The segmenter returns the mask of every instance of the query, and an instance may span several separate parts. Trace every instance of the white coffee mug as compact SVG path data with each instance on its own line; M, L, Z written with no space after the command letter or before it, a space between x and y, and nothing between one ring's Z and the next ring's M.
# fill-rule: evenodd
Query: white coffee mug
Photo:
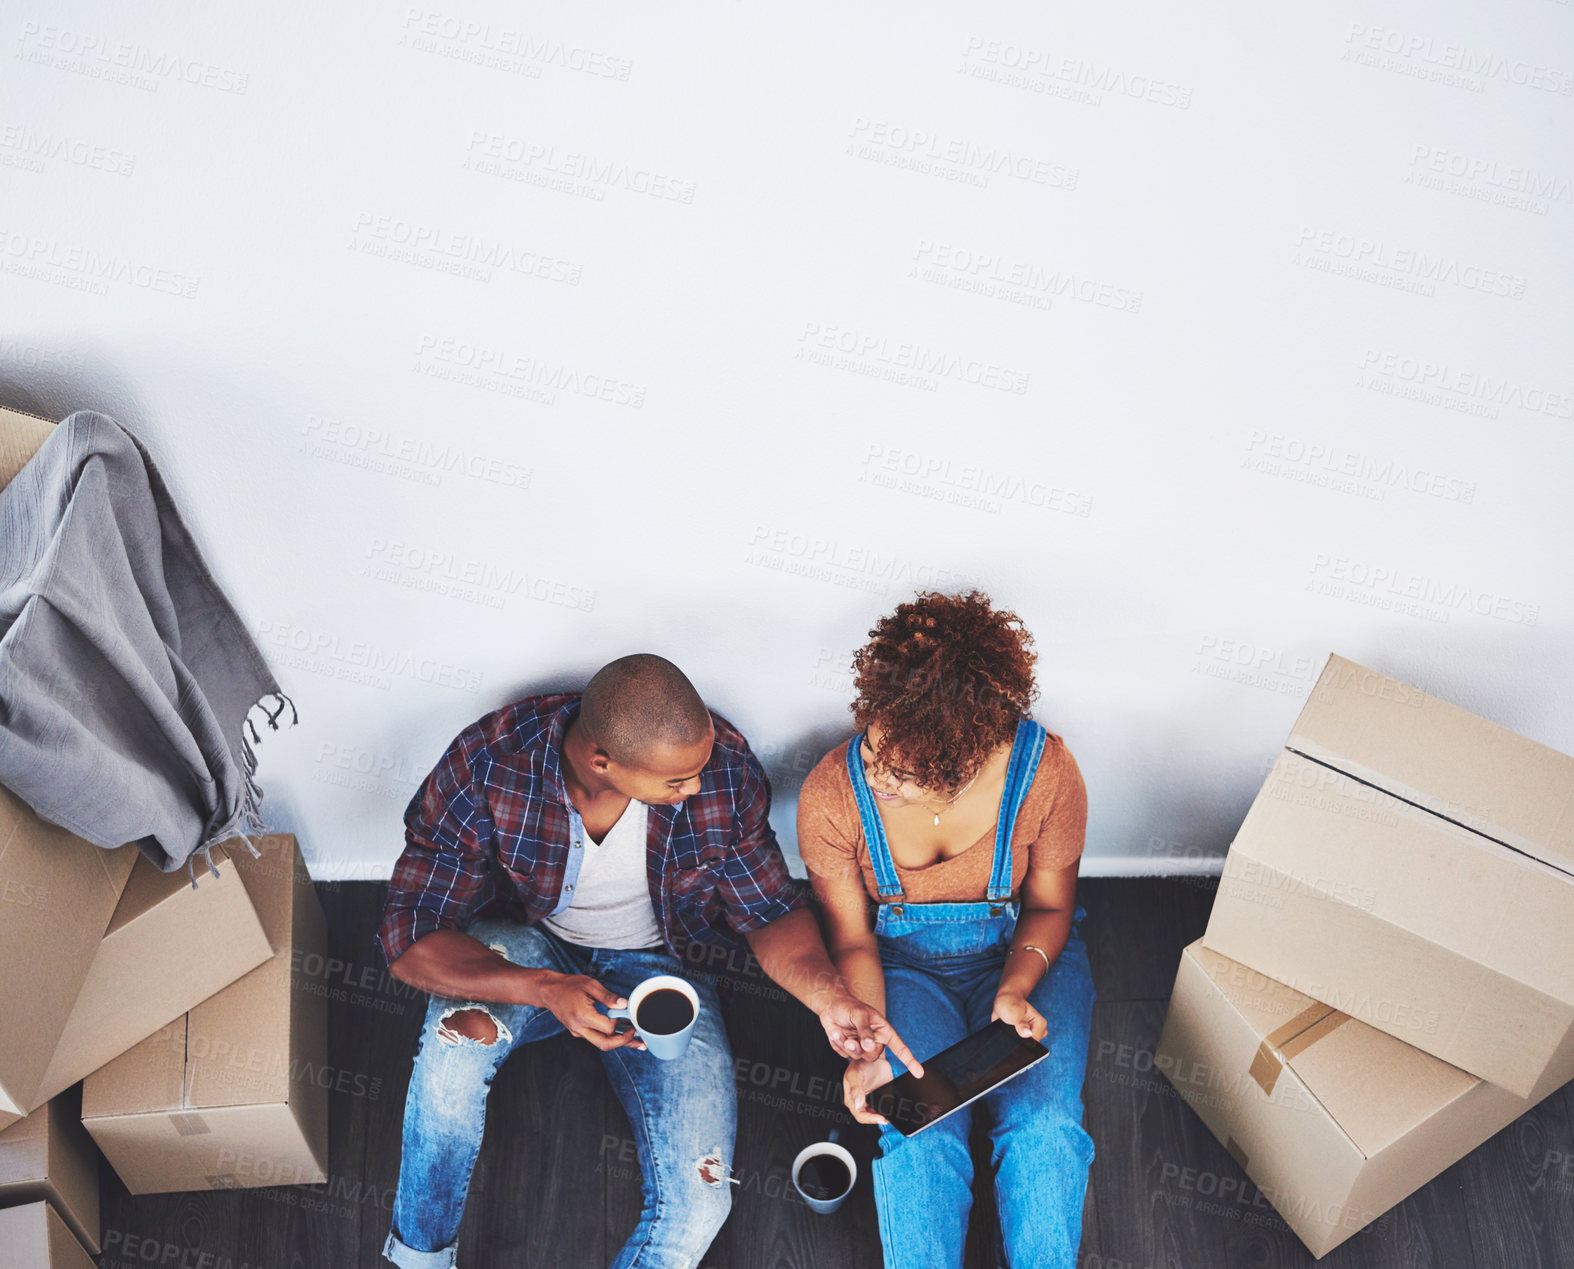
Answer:
M851 1154L837 1142L840 1132L834 1128L829 1134L829 1140L814 1143L802 1149L795 1158L791 1170L792 1183L805 1204L819 1214L829 1214L836 1211L851 1191L857 1179L858 1172L856 1162ZM817 1198L806 1193L800 1183L800 1175L805 1164L817 1156L824 1156L835 1159L845 1165L848 1173L848 1182L842 1193L832 1198Z
M686 980L670 975L657 975L643 981L629 994L627 1007L608 1008L608 1016L616 1018L629 1018L640 1038L652 1055L662 1060L671 1061L681 1057L686 1049L698 1019L699 1003L697 992ZM677 991L688 1000L691 1008L691 1016L687 1025L679 1031L665 1034L651 1031L640 1023L639 1008L645 998L657 990Z

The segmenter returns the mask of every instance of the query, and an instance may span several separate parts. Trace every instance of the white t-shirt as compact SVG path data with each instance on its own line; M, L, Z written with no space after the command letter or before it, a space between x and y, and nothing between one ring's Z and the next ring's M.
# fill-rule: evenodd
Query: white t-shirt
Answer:
M570 904L555 916L543 918L543 924L562 939L580 946L622 949L648 948L663 943L650 898L647 874L647 804L631 798L621 816L598 844L585 832L578 813L571 815L570 852L584 851Z

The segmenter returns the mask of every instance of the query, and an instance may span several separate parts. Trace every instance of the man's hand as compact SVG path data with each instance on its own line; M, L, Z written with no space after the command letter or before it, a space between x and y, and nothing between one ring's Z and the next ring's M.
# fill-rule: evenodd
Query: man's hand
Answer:
M1047 1022L1037 1010L1019 993L1012 991L1000 991L995 998L991 1020L1003 1020L1013 1027L1020 1036L1041 1041L1047 1033Z
M586 1040L602 1051L627 1046L642 1050L646 1047L632 1028L621 1033L616 1030L617 1020L595 1008L597 1002L611 1008L625 1007L629 1002L587 975L553 975L540 989L541 1002L564 1026L571 1035Z
M819 1019L834 1050L843 1057L864 1061L880 1058L885 1047L889 1046L902 1063L916 1075L922 1075L922 1067L882 1014L871 1006L848 994L839 994L831 997L819 1012Z
M854 1060L849 1063L843 1079L844 1103L854 1118L860 1123L879 1124L888 1123L886 1118L869 1109L866 1103L867 1094L891 1081L893 1077L889 1061L883 1054L878 1058L864 1060Z
M851 994L847 981L827 953L813 912L801 907L745 935L764 972L818 1016L834 1051L849 1059L878 1058L886 1046L916 1075L923 1069L880 1011Z

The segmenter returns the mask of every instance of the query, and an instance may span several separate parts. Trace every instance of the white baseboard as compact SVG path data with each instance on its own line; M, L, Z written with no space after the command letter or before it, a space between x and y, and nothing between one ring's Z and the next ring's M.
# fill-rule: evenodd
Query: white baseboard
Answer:
M1218 876L1222 871L1224 856L1188 857L1135 856L1090 856L1084 855L1078 875L1085 877L1192 876Z

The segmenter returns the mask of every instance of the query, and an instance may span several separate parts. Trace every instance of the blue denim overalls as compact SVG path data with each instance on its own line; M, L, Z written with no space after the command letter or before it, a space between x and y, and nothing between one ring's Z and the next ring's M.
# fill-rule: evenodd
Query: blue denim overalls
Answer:
M1047 1020L1050 1056L978 1101L909 1139L887 1125L881 1127L882 1154L872 1166L886 1269L961 1269L974 1167L967 1140L973 1110L982 1107L989 1127L1004 1263L1041 1269L1070 1269L1076 1262L1092 1142L1082 1126L1081 1098L1094 994L1085 947L1077 929L1085 911L1077 905L1066 946L1027 999ZM921 1061L987 1024L1020 910L1012 892L1012 831L1046 745L1045 728L1024 718L1014 738L997 824L992 868L984 900L910 904L904 895L861 758L862 734L847 745L848 770L877 884L878 909L875 927L885 977L888 1021Z

